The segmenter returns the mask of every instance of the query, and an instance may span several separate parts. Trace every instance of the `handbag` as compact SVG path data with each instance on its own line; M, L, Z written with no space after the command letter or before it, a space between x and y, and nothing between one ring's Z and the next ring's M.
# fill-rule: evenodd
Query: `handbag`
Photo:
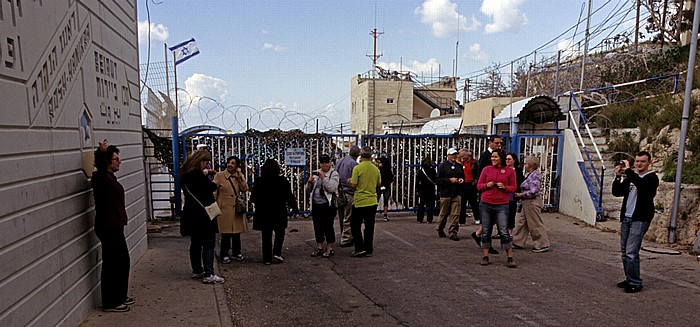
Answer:
M246 202L245 195L239 191L237 191L230 178L231 177L227 178L227 179L231 185L234 192L237 194L234 208L236 214L245 214L247 211L247 206Z
M205 206L188 190L186 186L183 186L188 193L194 198L201 207L203 207L210 219L211 220L215 219L217 216L222 214L222 213L216 201L215 201L211 204L207 206Z

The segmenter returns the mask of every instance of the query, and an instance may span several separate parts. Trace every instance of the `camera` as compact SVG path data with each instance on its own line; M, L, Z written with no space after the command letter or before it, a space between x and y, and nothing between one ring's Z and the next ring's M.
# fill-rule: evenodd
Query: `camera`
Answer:
M615 165L616 166L626 167L624 166L626 165L624 161L620 160L622 161L618 161Z

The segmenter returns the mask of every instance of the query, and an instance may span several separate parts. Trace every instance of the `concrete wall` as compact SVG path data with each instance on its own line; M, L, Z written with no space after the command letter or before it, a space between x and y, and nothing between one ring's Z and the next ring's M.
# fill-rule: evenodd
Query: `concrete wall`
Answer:
M559 212L579 219L589 224L594 225L596 220L596 211L578 163L584 161L572 130L566 129L564 132L564 141L562 157L561 191L560 196Z
M92 152L98 141L105 138L121 148L122 168L117 176L125 189L129 220L126 232L133 265L146 249L146 201L143 172L138 70L136 1L45 0L41 1L0 1L0 102L2 106L0 117L0 197L0 309L0 326L75 326L93 309L100 305L99 282L101 255L99 243L93 231L94 217L92 193L87 175L92 171Z
M362 78L358 76L352 78L351 85L351 132L355 134L378 134L382 133L382 124L386 122L393 122L408 121L412 119L413 113L413 84L411 81L395 80L390 80L382 78ZM374 120L370 119L371 114L374 109ZM373 123L374 129L371 128Z

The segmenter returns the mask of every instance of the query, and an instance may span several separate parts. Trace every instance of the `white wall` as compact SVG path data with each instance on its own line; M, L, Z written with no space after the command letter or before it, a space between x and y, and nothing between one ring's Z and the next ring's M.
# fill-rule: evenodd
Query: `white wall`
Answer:
M75 326L93 309L100 304L99 277L101 266L101 250L93 231L94 217L92 192L85 171L91 171L92 152L98 140L107 138L121 149L122 169L117 175L126 192L128 223L126 231L133 266L146 249L146 199L142 159L141 112L139 108L136 1L45 0L41 1L0 1L0 102L2 106L0 120L0 205L0 326Z
M566 129L564 132L564 141L562 163L561 188L559 212L579 219L589 224L594 225L596 221L596 212L594 204L589 193L581 171L577 162L583 162L583 158L572 130Z

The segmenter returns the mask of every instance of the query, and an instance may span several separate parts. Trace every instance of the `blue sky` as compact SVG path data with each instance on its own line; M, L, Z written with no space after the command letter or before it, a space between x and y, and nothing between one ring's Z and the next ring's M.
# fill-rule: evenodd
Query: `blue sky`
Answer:
M378 39L379 65L385 68L409 70L424 77L452 76L458 40L457 74L461 79L478 77L481 70L495 63L507 65L513 60L529 54L524 60L532 60L537 49L537 58L556 56L557 50L571 50L571 44L583 40L586 0L417 0L337 1L307 0L285 1L217 1L149 0L150 25L146 9L146 0L138 0L140 63L146 63L148 50L147 31L151 29L151 62L162 62L164 58L163 42L171 46L194 37L201 53L178 66L178 85L192 97L209 97L218 101L201 101L183 111L181 122L185 127L206 123L239 132L243 130L246 118L250 119L251 127L262 130L269 128L298 128L314 131L317 118L322 131L331 132L339 130L341 123L349 123L350 81L352 76L370 71L373 40L369 32L376 26L382 34ZM593 0L591 25L599 30L591 46L605 37L634 27L633 0ZM583 18L578 28L558 36L576 25L583 10Z

